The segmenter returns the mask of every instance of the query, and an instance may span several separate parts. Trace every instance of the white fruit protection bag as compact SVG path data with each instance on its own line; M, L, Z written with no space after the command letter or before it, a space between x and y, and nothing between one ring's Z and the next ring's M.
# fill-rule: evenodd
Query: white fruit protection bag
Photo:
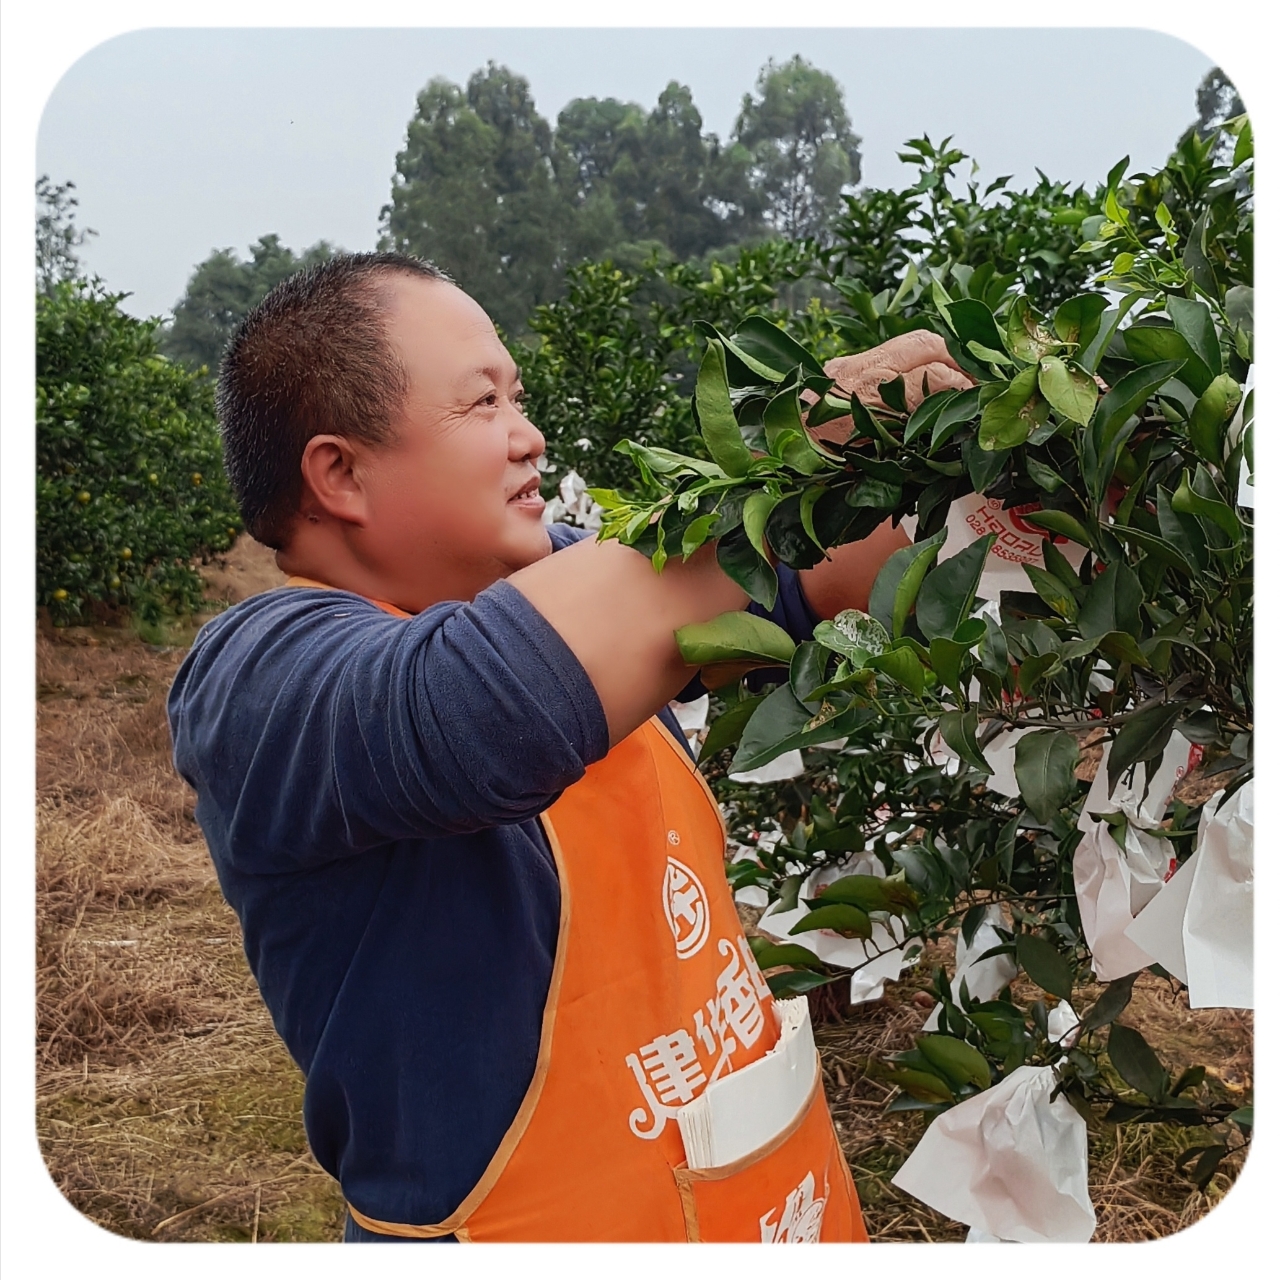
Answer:
M1153 958L1125 933L1135 919L1159 893L1177 865L1173 847L1157 830L1174 787L1190 768L1197 753L1188 740L1175 731L1156 770L1149 774L1147 765L1138 764L1129 778L1121 777L1110 793L1107 768L1111 744L1106 746L1077 824L1083 835L1074 855L1073 872L1083 931L1093 955L1094 970L1102 982L1120 978L1153 964ZM1100 815L1121 814L1126 819L1123 847L1115 841L1113 828Z
M1004 509L1001 499L972 493L951 502L946 523L947 537L938 554L938 562L949 559L980 538L990 534L995 534L995 541L987 558L977 591L979 598L998 602L1000 591L1030 592L1034 589L1022 566L1029 564L1044 570L1042 541L1054 535L1029 523L1024 518L1039 508L1037 503ZM1085 547L1061 538L1054 538L1055 543L1074 569L1078 569L1085 555ZM902 520L902 529L914 539L917 521L913 516Z
M1210 800L1202 810L1195 851L1126 933L1129 939L1187 985L1190 1008L1228 1007L1253 1009L1253 779L1224 801L1220 795Z
M962 980L973 1000L984 1002L994 999L1002 989L1016 978L1018 969L1012 957L1004 954L981 959L985 952L1003 944L1005 940L996 931L996 926L1008 928L1001 908L994 904L987 907L970 944L966 944L961 932L957 932L955 946L955 973L950 986L953 1001L960 1002ZM935 1007L922 1027L922 1031L935 1031L940 1025L941 1007Z
M1088 1189L1087 1127L1084 1120L1062 1096L1050 1101L1055 1085L1053 1067L1020 1066L1001 1082L936 1117L892 1183L950 1218L973 1227L971 1239L1033 1243L1089 1241L1096 1227L1096 1217Z

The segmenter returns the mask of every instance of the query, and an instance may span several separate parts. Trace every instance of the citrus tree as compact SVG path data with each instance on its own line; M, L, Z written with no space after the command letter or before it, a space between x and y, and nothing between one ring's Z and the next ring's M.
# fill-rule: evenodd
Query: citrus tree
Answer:
M1095 264L1092 287L1069 294L988 261L974 268L928 255L907 259L894 299L942 335L974 387L935 393L909 413L901 380L880 386L884 409L866 407L834 381L811 349L762 316L698 326L704 345L692 404L703 447L696 455L624 440L637 475L634 491L596 489L608 535L645 551L657 567L714 539L720 564L757 602L773 603L777 560L802 569L889 519L914 521L914 541L884 564L865 613L846 611L798 647L771 623L739 613L679 633L681 648L722 702L703 755L733 748L735 769L753 769L787 751L845 740L818 771L807 815L776 846L730 868L735 885L758 884L784 909L807 909L783 946L756 941L777 993L795 993L844 977L802 943L814 928L870 940L879 921L921 941L957 930L969 944L993 905L1004 906L995 947L1051 999L1067 1001L1096 974L1071 871L1086 794L1081 747L1106 744L1107 790L1135 776L1140 790L1177 730L1230 792L1251 778L1253 717L1252 589L1252 468L1252 141L1247 117L1225 125L1231 146L1189 132L1161 171L1125 177L1126 161L1111 171L1097 212L1060 221L1080 239L1075 253ZM882 1069L902 1091L893 1106L939 1112L984 1089L1024 1063L1053 1066L1059 1091L1091 1117L1209 1127L1191 1174L1202 1185L1247 1138L1252 1110L1220 1099L1197 1067L1174 1079L1125 1015L1134 974L1110 982L1071 1036L1050 1035L1047 1001L1018 1005L1008 985L992 1000L976 1000L938 971L939 1027ZM984 603L979 590L995 538L986 534L941 560L951 505L976 492L1016 512L1037 537L1042 565L1026 567L1028 586ZM885 875L843 875L806 902L797 897L810 872L870 850ZM1199 809L1173 800L1160 823L1180 862L1191 854ZM1012 796L991 786L991 747L1014 737ZM745 669L784 666L783 677L759 694L747 691ZM819 443L806 428L851 419L846 444ZM884 334L864 308L857 318L870 344ZM1124 814L1100 815L1121 829Z
M144 620L196 610L202 598L202 583L192 559L227 549L241 529L239 516L223 470L211 384L158 354L155 324L130 317L119 308L122 295L107 293L99 284L70 278L37 295L37 600L59 624L87 620L95 606L127 607Z

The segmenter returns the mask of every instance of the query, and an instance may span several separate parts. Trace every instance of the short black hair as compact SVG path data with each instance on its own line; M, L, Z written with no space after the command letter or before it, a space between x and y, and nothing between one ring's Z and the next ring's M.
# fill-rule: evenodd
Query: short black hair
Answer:
M379 284L389 276L403 275L452 283L446 274L425 260L395 253L343 254L303 270L275 287L245 318L231 340L220 367L217 400L225 467L245 524L252 537L278 550L287 544L303 492L300 465L307 442L317 434L332 434L379 444L391 440L391 423L408 390L407 374L387 338L385 301Z

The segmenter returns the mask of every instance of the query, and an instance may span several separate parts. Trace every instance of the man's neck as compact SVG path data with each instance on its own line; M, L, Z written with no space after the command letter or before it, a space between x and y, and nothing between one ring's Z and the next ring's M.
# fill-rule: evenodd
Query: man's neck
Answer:
M414 574L397 573L371 563L352 546L350 540L328 526L299 522L286 547L276 552L276 564L287 576L303 578L393 605L410 613L418 613L434 604L445 601L470 600L482 589L505 575L500 568L477 583L478 573L460 565L455 573L432 573L430 580L423 580L420 564Z

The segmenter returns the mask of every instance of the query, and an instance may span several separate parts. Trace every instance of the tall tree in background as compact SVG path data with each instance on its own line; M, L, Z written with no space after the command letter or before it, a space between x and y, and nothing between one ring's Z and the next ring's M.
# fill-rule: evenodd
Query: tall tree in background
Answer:
M612 253L629 246L660 247L681 260L697 257L736 238L742 223L718 138L701 130L703 122L689 88L672 80L662 92L654 109L646 114L641 106L612 99L578 98L567 105L557 120L556 142L561 158L559 173L574 211L568 254L570 261Z
M84 244L87 238L98 234L94 229L76 227L75 214L79 201L72 193L75 189L74 181L54 185L46 174L36 181L37 216L36 221L36 271L38 292L51 297L59 282L77 279L82 275L80 260L76 250Z
M560 284L567 203L556 177L552 129L537 111L526 79L492 63L471 77L464 92L446 80L434 78L418 98L404 149L398 154L391 202L382 209L383 246L429 258L451 275L505 327L517 331L535 306L557 295Z
M1197 121L1191 126L1201 139L1206 139L1217 132L1225 122L1245 113L1245 106L1234 84L1221 68L1214 66L1203 78L1196 92ZM1224 162L1231 153L1233 142L1229 135L1223 134L1218 139L1218 162Z
M832 218L840 212L840 194L860 181L860 137L852 131L845 107L843 91L835 78L796 56L784 64L766 63L757 80L755 95L745 94L733 134L739 159L747 161L757 214L771 231L788 238L823 237Z
M175 306L173 323L161 336L162 353L194 370L203 366L215 372L225 347L242 319L273 287L307 266L326 260L336 251L327 241L320 241L298 255L281 243L278 234L266 234L250 247L250 259L242 261L234 249L218 249L196 267L182 299Z

